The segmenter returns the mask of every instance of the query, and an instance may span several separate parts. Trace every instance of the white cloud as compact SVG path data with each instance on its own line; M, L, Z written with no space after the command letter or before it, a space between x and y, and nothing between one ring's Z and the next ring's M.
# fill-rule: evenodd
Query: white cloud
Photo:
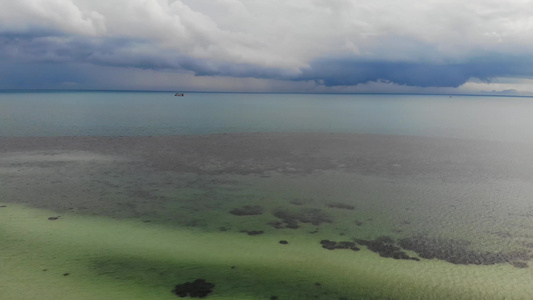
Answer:
M363 1L337 0L269 0L184 0L180 1L152 0L19 0L0 2L0 11L3 27L21 29L37 26L76 34L146 39L154 42L154 48L167 47L195 57L214 59L276 67L299 68L307 65L308 61L318 57L346 53L350 54L383 57L388 55L391 60L415 55L428 56L413 51L408 45L413 40L433 45L438 57L446 56L453 57L485 49L507 49L509 43L531 49L532 43L528 37L533 26L533 6L529 1L515 0L503 1L495 0L451 1L385 0ZM397 43L408 43L395 49L381 47L383 40L394 36Z
M81 10L72 0L22 0L10 1L6 0L0 2L0 29L3 31L21 31L44 30L53 30L77 34L93 36L101 34L105 31L104 16L93 10Z
M284 69L286 74L296 75L317 59L331 57L348 57L365 60L426 62L436 64L457 63L481 53L500 53L514 55L529 55L533 49L533 41L530 37L533 26L533 4L527 0L427 0L380 0L366 1L344 0L94 0L0 0L0 33L55 33L65 39L94 39L88 45L100 45L104 52L88 49L95 61L124 64L136 57L159 57L170 65L181 65L174 60L184 57L205 60L206 64L235 64ZM52 57L57 54L44 51L43 58ZM130 42L120 44L124 39Z

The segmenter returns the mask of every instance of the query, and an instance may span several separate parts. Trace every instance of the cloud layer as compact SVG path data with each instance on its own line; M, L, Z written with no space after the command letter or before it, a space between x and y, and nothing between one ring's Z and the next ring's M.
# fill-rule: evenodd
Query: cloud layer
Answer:
M316 86L347 87L377 82L416 87L458 87L472 80L487 82L495 78L533 78L533 68L528 67L533 59L533 42L530 38L533 26L533 4L524 0L497 1L493 0L434 0L430 1L398 0L353 1L349 0L295 0L291 1L225 0L19 0L0 2L0 88L25 87L39 82L38 72L31 73L32 67L56 74L53 78L42 78L41 86L70 82L84 86L95 85L97 74L90 74L116 68L142 70L164 74L186 74L199 80L214 77L248 78L293 82L295 87L302 88L300 82L309 82Z

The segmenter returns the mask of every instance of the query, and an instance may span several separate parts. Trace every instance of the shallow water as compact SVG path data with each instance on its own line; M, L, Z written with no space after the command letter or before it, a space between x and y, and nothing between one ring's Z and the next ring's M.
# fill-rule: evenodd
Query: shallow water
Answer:
M105 92L1 92L0 101L0 299L176 299L171 292L175 285L200 278L216 284L209 299L388 299L533 299L531 263L533 256L533 170L532 102L527 98L408 95L300 95L187 93L185 97L172 97L173 93Z
M251 133L157 137L0 137L0 203L2 246L2 277L0 291L11 299L33 299L39 289L40 299L116 299L176 299L171 291L176 284L203 278L216 285L209 297L215 299L314 299L530 299L533 295L531 260L533 256L533 226L531 145L520 143L480 141L441 138L346 134ZM352 243L361 250L323 248L324 240Z

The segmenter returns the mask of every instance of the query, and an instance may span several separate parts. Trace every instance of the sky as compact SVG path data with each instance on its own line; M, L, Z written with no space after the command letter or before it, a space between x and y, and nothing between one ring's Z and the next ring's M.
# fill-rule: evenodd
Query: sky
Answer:
M268 92L415 93L533 95L533 1L521 0L284 0L0 0L0 89L87 89Z

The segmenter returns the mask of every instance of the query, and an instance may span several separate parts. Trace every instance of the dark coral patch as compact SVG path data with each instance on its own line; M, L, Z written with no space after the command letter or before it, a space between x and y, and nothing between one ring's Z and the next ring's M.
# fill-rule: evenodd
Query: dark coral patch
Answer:
M263 212L263 208L260 206L256 206L258 205L254 206L244 206L240 208L236 208L230 211L231 214L239 216L259 215L261 215Z
M522 261L530 259L530 255L523 252L497 253L487 252L478 252L468 249L471 243L467 241L438 239L421 236L406 238L397 241L385 235L374 240L364 240L358 239L354 240L359 244L365 246L370 250L378 254L383 257L398 259L413 260L419 261L418 257L411 257L401 250L409 250L417 253L419 257L427 259L437 259L446 261L455 264L470 265L468 264L483 265L491 265L501 263L509 263L517 268L527 268L528 264Z
M360 250L361 249L356 246L356 243L348 241L339 241L341 242L337 242L336 248L339 249L350 249L356 251Z
M326 240L322 240L320 243L324 249L332 250L336 249L336 242L334 241Z
M353 210L356 208L353 206L348 204L340 203L331 203L327 205L330 208L336 208L349 210Z
M289 202L292 204L295 205L304 205L305 203L305 202L299 199L295 199Z
M240 232L247 233L249 235L259 235L264 233L264 231L260 230L253 230L251 231L247 230L243 230Z
M411 257L406 254L395 242L392 238L385 236L378 238L374 240L363 240L359 239L355 241L359 244L366 246L370 250L378 254L382 257L388 258L408 260L414 260L418 261L419 259L415 257Z
M197 279L193 282L188 282L181 284L176 285L172 292L180 297L185 297L189 296L195 298L202 298L206 297L210 293L211 293L215 285L206 281L205 279Z
M332 221L330 217L320 209L302 209L297 215L298 218L300 222L305 223L309 223L313 225L319 225L323 223L332 223Z
M332 250L339 249L349 249L355 251L357 251L361 249L356 246L356 243L352 242L346 241L337 242L328 240L322 240L320 243L324 249Z
M511 264L512 265L517 268L528 268L528 264L524 262L514 261L515 262L510 262Z
M281 220L281 222L274 222L268 223L278 229L283 228L290 228L294 229L299 228L299 223L309 223L315 225L319 225L323 223L331 223L332 221L330 217L320 209L304 209L297 211L291 211L278 208L273 213L273 215Z
M411 250L417 253L420 257L428 259L440 259L455 264L461 264L466 265L470 264L481 265L490 265L509 262L514 266L520 268L527 267L527 264L519 261L529 259L529 256L525 253L518 252L504 253L478 252L469 249L470 242L458 240L450 240L430 238L423 236L417 236L400 240L400 244L404 249Z
M278 209L273 212L274 216L282 220L281 222L271 222L271 224L275 224L274 228L290 228L294 229L299 228L298 221L299 223L298 215L295 213L284 210Z
M268 225L270 225L276 229L281 229L285 228L285 224L282 222L269 222Z

